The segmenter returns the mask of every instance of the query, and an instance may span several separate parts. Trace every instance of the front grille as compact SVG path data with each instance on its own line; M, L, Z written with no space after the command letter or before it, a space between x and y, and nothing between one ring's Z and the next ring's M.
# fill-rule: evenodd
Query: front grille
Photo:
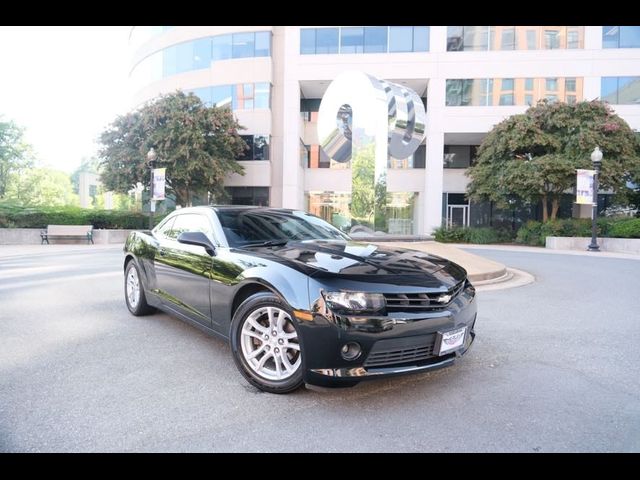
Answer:
M446 292L430 293L418 293L384 294L387 307L387 311L391 312L410 311L436 311L444 308L463 290L465 282L463 281L450 289ZM447 298L443 295L448 295L450 298L446 302Z
M370 352L364 364L365 367L375 367L388 366L406 363L416 363L433 357L433 352L435 340L435 334L430 334L403 338L386 340L381 340L375 343Z

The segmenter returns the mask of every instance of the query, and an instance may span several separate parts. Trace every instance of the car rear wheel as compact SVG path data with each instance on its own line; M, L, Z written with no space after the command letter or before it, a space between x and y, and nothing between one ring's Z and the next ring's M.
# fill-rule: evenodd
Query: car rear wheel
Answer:
M299 341L298 332L290 309L281 299L271 292L261 292L251 296L241 304L234 315L231 334L231 345L235 363L242 374L251 384L264 391L272 393L288 393L303 385L302 374L302 348Z
M127 265L125 271L125 280L124 284L125 296L125 300L128 308L131 313L136 316L141 316L150 314L155 312L155 308L152 307L147 303L140 273L135 261L131 260Z

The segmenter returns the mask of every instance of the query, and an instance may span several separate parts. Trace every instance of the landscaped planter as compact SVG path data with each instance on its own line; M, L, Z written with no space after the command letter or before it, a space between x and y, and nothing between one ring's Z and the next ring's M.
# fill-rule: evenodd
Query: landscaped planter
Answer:
M16 245L37 244L41 243L40 233L42 229L36 228L0 228L0 245ZM114 229L93 229L93 239L95 244L113 244L124 243L127 237L132 230ZM53 237L49 240L51 244L87 244L86 239L82 238L57 238Z
M597 242L601 251L635 254L640 254L640 239L616 238L604 238L598 237ZM591 241L591 237L546 237L546 248L553 249L576 250L586 250Z

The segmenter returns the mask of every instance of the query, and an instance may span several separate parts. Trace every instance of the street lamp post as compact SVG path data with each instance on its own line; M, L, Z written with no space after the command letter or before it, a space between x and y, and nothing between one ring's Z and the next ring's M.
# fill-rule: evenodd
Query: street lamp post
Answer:
M598 181L603 154L597 145L591 154L591 158L595 171L593 183L593 199L592 222L592 236L591 243L588 247L588 251L600 251L600 248L597 243L597 209L598 205L597 201L598 197Z
M153 199L154 192L153 171L154 167L154 163L157 157L156 153L153 147L147 152L147 162L149 166L150 172L150 201L149 224L149 230L152 230L153 226L153 214L155 210L155 202Z

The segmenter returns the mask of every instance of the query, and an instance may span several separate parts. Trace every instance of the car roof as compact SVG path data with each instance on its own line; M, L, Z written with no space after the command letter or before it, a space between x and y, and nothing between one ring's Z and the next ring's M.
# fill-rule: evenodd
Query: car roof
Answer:
M288 212L292 212L297 210L293 209L270 207L253 206L241 205L208 205L206 206L201 206L187 207L176 210L173 213L187 212L196 210L207 209L213 210L216 212L230 211L253 210L267 211Z

